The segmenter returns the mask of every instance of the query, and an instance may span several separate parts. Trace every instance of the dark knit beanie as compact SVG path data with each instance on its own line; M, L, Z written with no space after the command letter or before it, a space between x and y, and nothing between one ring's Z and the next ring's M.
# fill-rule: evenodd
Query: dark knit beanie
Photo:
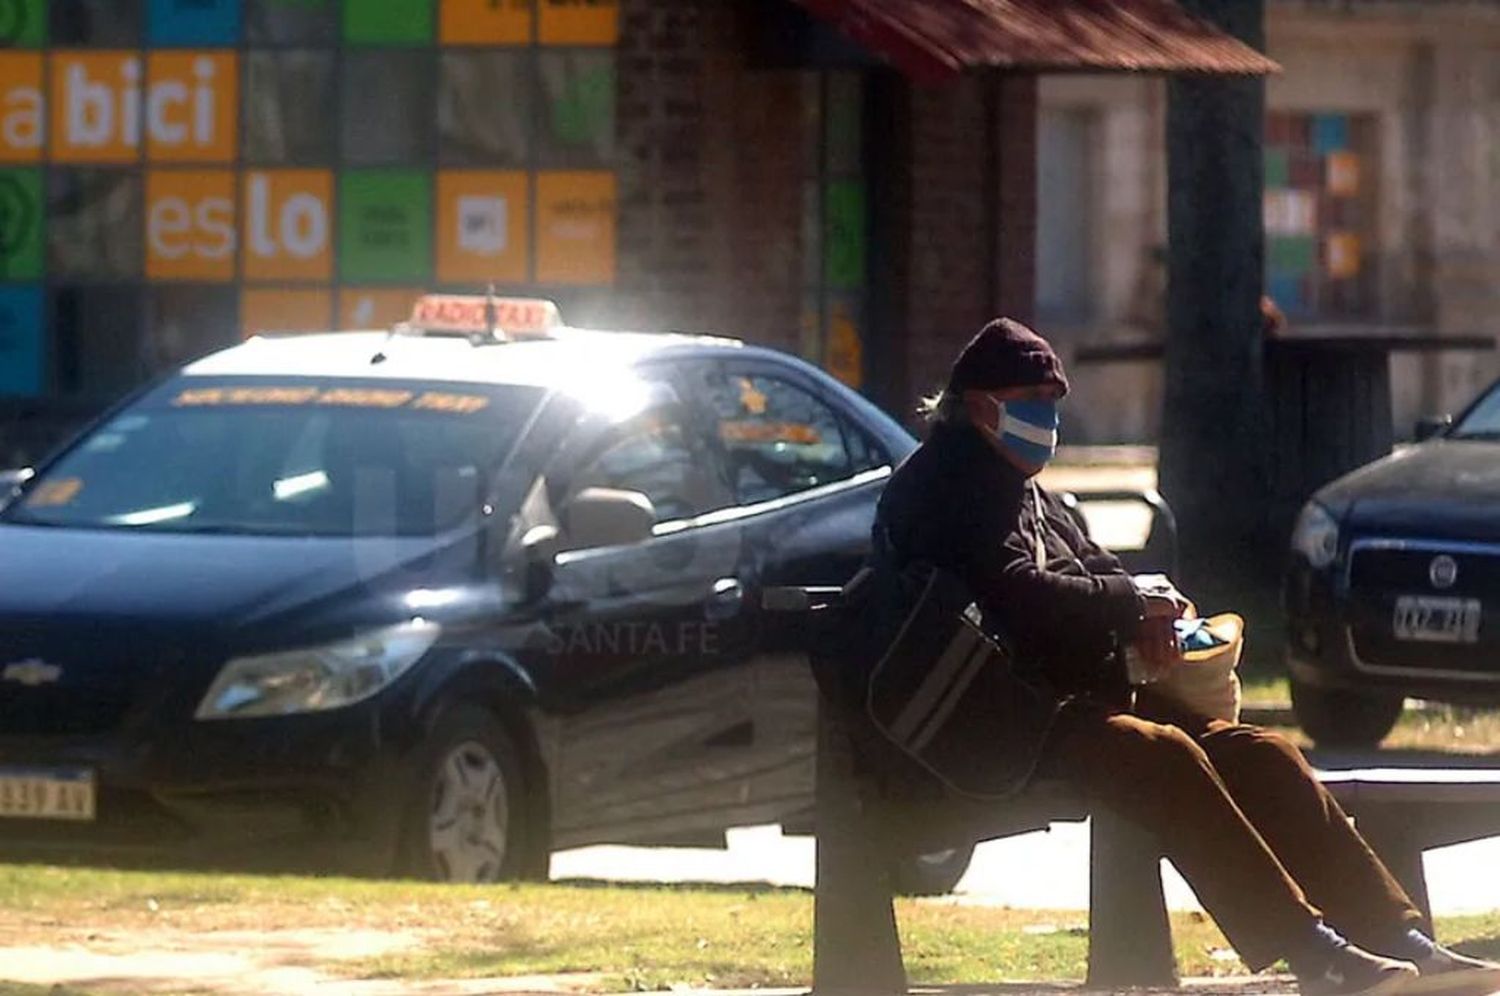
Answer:
M998 318L988 323L963 349L953 365L948 386L952 392L971 389L988 391L1006 388L1054 384L1066 395L1068 384L1060 359L1047 341L1022 323L1008 318Z

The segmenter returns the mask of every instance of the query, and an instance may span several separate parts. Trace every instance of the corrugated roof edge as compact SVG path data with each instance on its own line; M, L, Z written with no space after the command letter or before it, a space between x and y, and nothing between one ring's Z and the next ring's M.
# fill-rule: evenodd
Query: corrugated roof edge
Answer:
M944 82L968 69L995 69L1040 72L1108 71L1230 75L1264 75L1282 72L1278 63L1172 0L816 0L796 0L813 13L836 26L856 42L884 56L910 76L922 82Z

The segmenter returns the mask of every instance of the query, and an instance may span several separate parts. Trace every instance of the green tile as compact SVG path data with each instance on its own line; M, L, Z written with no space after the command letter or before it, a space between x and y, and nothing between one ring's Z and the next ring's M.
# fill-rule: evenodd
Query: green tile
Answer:
M832 181L825 188L825 280L830 288L845 290L856 289L864 285L866 265L866 199L863 184L857 181Z
M354 44L389 45L418 44L430 43L434 34L434 8L437 0L344 0L343 15L344 39Z
M1264 184L1267 189L1288 187L1289 176L1288 153L1283 149L1267 149L1264 156Z
M431 274L432 241L431 174L419 170L373 169L344 172L339 179L339 268L342 279L353 281L427 281Z
M0 281L28 281L40 279L43 273L43 217L41 173L39 169L0 169Z
M1315 268L1317 259L1317 244L1315 238L1307 236L1273 237L1269 239L1268 261L1272 269L1285 274L1307 274Z
M0 5L0 48L38 48L44 46L47 40L48 0L4 0Z

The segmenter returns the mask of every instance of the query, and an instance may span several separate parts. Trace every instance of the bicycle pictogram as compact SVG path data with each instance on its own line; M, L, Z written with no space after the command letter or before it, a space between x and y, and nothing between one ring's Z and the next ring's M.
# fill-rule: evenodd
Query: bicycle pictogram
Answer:
M12 175L0 174L0 277L9 276L13 259L28 244L38 220L39 209L31 193L19 179Z

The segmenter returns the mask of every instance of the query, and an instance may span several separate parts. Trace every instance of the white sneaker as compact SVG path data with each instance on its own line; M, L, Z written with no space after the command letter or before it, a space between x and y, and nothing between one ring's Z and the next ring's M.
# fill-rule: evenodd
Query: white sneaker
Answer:
M1419 978L1419 968L1413 963L1373 954L1352 944L1346 944L1331 954L1320 975L1298 974L1297 979L1299 992L1304 996L1384 996L1404 991Z
M1500 963L1467 956L1434 943L1431 955L1414 960L1422 979L1403 990L1409 993L1438 993L1471 994L1479 996L1500 992Z
M1464 955L1440 945L1420 930L1408 929L1405 940L1392 947L1394 953L1411 961L1419 970L1421 981L1410 986L1406 991L1414 993L1434 993L1439 992L1487 995L1500 991L1500 963Z

